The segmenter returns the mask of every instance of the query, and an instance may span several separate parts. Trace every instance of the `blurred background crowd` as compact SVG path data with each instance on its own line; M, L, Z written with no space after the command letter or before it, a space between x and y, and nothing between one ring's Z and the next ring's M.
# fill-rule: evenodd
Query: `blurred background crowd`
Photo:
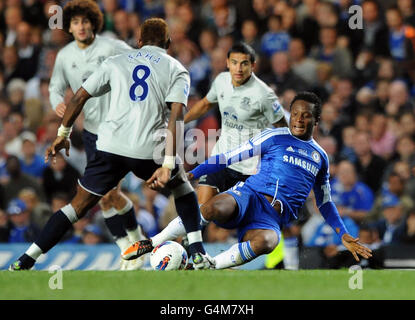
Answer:
M374 250L385 244L415 244L415 21L415 8L413 0L225 0L99 0L99 4L104 14L104 28L100 35L121 39L136 48L136 30L146 18L157 16L167 19L172 42L169 52L189 70L191 77L189 108L206 95L214 78L226 68L227 52L235 41L244 41L252 46L258 55L254 73L274 89L288 114L289 103L298 91L310 90L318 94L323 102L321 119L315 138L328 154L331 162L331 185L333 198L349 231ZM55 138L61 120L50 107L48 87L57 52L73 39L62 30L48 28L48 20L55 13L48 10L53 5L65 6L66 1L22 0L0 0L0 242L32 242L53 212L68 203L76 190L77 181L85 168L86 160L81 137L82 117L77 120L71 139L72 145L70 158L59 154L56 163L44 163L43 153ZM329 266L336 267L343 262L341 242L320 216L311 195L303 209L299 221L285 227L283 234L286 248L319 247ZM135 204L138 221L147 235L151 236L158 232L176 215L173 201L166 195L150 190L131 174L123 181L123 187ZM93 244L112 241L97 207L75 225L61 242ZM208 135L208 129L220 129L220 112L214 110L202 118L188 125L186 129L197 128L205 133L205 150L207 156L217 137ZM210 224L203 233L207 242L234 242L235 233ZM349 22L359 22L359 12L362 19L360 29ZM348 12L352 5L358 5L360 10ZM66 104L73 94L68 88Z

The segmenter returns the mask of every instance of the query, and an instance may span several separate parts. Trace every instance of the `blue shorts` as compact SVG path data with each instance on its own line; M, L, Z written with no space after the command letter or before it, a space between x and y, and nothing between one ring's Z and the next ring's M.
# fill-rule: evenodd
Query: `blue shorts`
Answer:
M96 147L97 135L90 132L84 129L82 133L82 138L87 159L87 163L89 163L95 156L97 151Z
M222 224L215 222L218 226L228 229L237 229L239 242L242 242L243 237L248 230L255 229L267 229L274 230L281 239L281 233L282 219L264 196L247 186L241 181L232 188L225 192L234 198L238 206L238 213L236 217L230 221L224 224Z

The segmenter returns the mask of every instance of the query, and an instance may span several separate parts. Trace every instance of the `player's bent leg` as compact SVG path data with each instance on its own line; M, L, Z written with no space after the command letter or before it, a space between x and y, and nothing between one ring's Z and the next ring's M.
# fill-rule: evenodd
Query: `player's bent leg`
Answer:
M43 253L47 252L58 243L63 236L71 227L73 223L74 223L84 216L99 200L100 196L92 194L78 186L77 193L71 203L60 209L51 216L36 240L22 256L10 266L9 270L21 270L30 269L35 263L37 258Z
M277 233L273 230L269 229L251 229L246 232L243 238L243 241L250 241L252 249L257 256L270 253L275 249L279 242L279 237Z
M233 219L237 214L238 206L234 198L230 195L226 193L222 193L215 196L199 208L204 219L208 221L216 221L220 223L220 224L224 224Z
M199 185L196 190L197 197L199 205L203 205L204 204L219 193L216 187L205 185Z
M240 265L242 265L254 259L260 255L270 253L278 245L279 239L278 235L274 230L262 229L253 229L247 231L243 238L243 242L235 244L229 249L214 257L215 265L215 269L223 269Z

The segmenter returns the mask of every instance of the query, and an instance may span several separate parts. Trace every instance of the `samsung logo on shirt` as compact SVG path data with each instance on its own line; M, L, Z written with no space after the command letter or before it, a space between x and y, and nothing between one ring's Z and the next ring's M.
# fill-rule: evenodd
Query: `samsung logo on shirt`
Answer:
M300 158L292 156L284 155L283 156L283 161L286 162L290 163L303 168L304 169L310 172L315 176L317 176L319 169L311 163Z

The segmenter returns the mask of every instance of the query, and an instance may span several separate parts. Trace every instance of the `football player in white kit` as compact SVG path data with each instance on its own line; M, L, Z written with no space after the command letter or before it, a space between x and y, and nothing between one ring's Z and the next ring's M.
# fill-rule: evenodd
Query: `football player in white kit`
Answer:
M227 66L229 71L220 73L213 82L209 91L205 97L196 103L184 117L185 123L198 119L218 105L221 115L221 134L210 155L219 154L233 149L245 142L264 129L270 126L279 127L287 126L284 114L283 108L273 90L254 74L255 60L256 53L253 48L242 42L233 45L227 55ZM258 158L254 158L233 165L216 174L210 174L200 178L197 192L199 204L203 204L217 194L226 191L240 181L244 181L251 175L256 173Z
M103 24L103 15L96 3L91 0L73 0L66 4L63 11L63 24L64 30L73 36L74 40L59 51L55 63L49 87L51 105L59 117L63 117L66 107L64 101L65 90L70 87L74 93L80 88L83 83L107 57L123 53L132 48L122 41L98 36ZM145 239L136 219L132 201L121 192L119 183L117 188L110 191L105 195L100 203L104 220L116 243L122 252L132 244L139 240ZM98 126L104 120L109 108L110 98L110 93L88 100L83 110L84 114L84 128L82 135L88 163L95 157ZM130 270L140 268L143 264L143 259L128 262L121 260L120 270Z
M69 154L71 127L86 103L92 96L99 96L111 91L109 110L105 118L98 127L97 151L95 156L87 165L84 176L80 179L77 193L71 203L54 213L48 221L37 239L19 259L10 266L10 270L19 270L30 269L41 254L50 250L76 221L81 218L109 191L116 187L119 181L130 171L147 182L150 187L155 188L167 187L173 194L177 211L186 230L189 241L189 248L195 269L210 268L212 264L210 257L206 254L202 242L199 208L195 192L187 178L182 165L176 164L176 127L180 128L183 124L183 108L187 103L190 84L189 73L177 60L168 55L166 51L170 42L167 25L163 19L153 18L142 23L138 50L132 50L127 53L107 58L82 85L66 108L58 135L53 144L45 151L45 159L54 158L57 152L63 148ZM152 156L158 144L154 136L161 129L167 129L165 155L160 162ZM144 240L129 248L123 255L126 260L135 259L151 247L151 240Z

